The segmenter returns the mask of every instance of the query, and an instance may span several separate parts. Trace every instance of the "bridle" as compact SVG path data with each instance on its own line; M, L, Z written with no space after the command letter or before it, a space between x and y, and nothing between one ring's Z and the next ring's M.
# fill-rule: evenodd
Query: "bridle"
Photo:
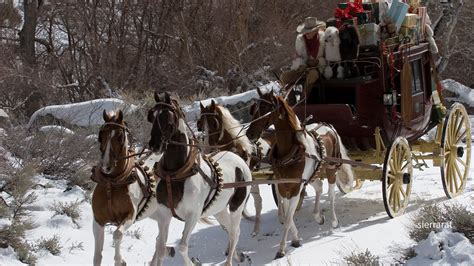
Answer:
M208 117L212 117L217 126L215 132L209 132L207 133L207 137L211 137L211 136L219 134L218 142L221 141L224 135L224 128L222 124L217 117L219 116L218 113L207 112L205 113L201 113L201 118L207 121ZM208 123L207 123L208 125L210 124Z
M101 127L99 133L99 137L101 132L104 130L105 126L111 126L118 129L122 130L126 140L127 139L128 139L129 128L125 125L114 122L105 122ZM116 165L119 161L124 160L129 158L128 154L124 157L116 157L115 152L114 154L113 148L114 147L110 146L111 151L111 155L114 163L116 167ZM128 153L129 147L124 147L124 148L127 154ZM104 156L104 152L101 151L102 155L103 156ZM101 142L103 141L101 140L100 140Z

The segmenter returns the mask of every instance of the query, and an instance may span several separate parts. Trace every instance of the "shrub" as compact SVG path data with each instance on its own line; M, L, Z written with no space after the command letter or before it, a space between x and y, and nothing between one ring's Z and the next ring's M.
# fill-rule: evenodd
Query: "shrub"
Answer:
M79 205L82 203L78 200L70 202L60 202L54 201L52 205L49 206L49 209L54 212L53 217L57 215L65 215L71 218L72 222L78 226L79 228L78 219L80 218L80 214Z
M376 266L381 265L379 257L374 255L367 249L365 252L353 252L349 255L344 257L344 261L349 265L356 265L354 266L365 265Z
M431 231L439 232L445 227L450 227L454 232L458 232L464 234L469 239L471 243L474 243L474 218L474 213L468 210L466 206L458 205L446 206L448 205L438 205L434 204L432 205L424 206L412 219L412 225L409 229L409 237L417 242L426 239Z
M62 247L59 242L59 236L55 235L51 238L44 238L42 237L41 239L37 240L35 247L36 247L36 250L46 250L50 253L55 256L59 255L61 252Z

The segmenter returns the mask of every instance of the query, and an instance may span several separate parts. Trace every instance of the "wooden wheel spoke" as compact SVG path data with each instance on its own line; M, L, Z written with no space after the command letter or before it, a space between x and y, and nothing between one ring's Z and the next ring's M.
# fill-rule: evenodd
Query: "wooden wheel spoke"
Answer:
M461 142L464 137L466 137L467 130L465 130L462 134L458 135L460 136L456 138L456 142L454 143L458 143Z
M400 172L403 172L409 164L409 162L407 162L401 167Z
M456 125L455 136L458 136L464 124L464 119L465 119L463 115L461 118L461 120L457 126Z
M449 189L452 193L453 191L453 180L454 170L452 166L452 164L449 165L451 166L447 169L449 170L448 173L449 184L450 189Z
M455 172L456 170L456 175L454 175L454 184L456 191L458 191L460 187L459 185L458 187L458 176L461 181L463 178L463 176L460 169L459 168L458 164L457 164L453 161Z
M462 160L461 158L457 157L456 160L460 163L466 168L467 168L467 163Z
M400 186L399 189L401 195L403 196L404 200L408 198L407 197L405 191L404 191L402 186Z

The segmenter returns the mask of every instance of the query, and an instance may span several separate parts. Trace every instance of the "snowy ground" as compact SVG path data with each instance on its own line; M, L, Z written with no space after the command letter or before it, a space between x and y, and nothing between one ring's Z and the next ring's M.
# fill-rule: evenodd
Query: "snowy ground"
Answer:
M261 186L263 201L262 227L261 232L256 238L251 236L253 225L250 221L243 221L241 225L241 235L238 247L249 256L253 265L272 264L272 265L329 264L342 262L342 257L355 250L363 251L368 249L387 263L393 262L394 253L390 250L397 246L408 247L411 243L407 234L410 216L424 204L437 203L459 203L474 207L474 188L472 180L474 173L474 166L471 166L471 174L464 195L449 201L445 198L440 178L439 168L431 168L424 171L415 171L415 180L409 208L406 214L394 219L389 219L384 211L380 182L365 182L362 189L346 195L338 194L336 206L341 228L333 230L329 224L319 225L315 222L312 215L314 193L310 188L301 209L296 215L296 224L300 231L303 247L296 249L290 247L287 257L279 260L273 260L280 241L280 225L277 219L277 211L271 195L271 188L266 185ZM67 202L84 199L85 192L77 188L64 193L64 184L54 183L52 188L43 189L39 187L36 191L38 199L30 209L33 213L34 220L40 227L29 232L28 236L32 241L41 237L48 238L58 234L63 252L58 256L54 256L44 251L39 254L38 265L71 264L91 264L94 245L92 230L92 216L90 204L84 201L80 207L82 212L79 229L67 216L53 216L53 212L47 207L55 201ZM225 233L217 224L213 225L198 224L190 241L190 255L198 258L204 263L219 264L225 260L224 251L227 241ZM152 257L158 230L155 221L147 219L134 224L129 231L142 232L139 240L131 234L126 234L122 246L123 254L129 265L145 265ZM104 265L113 264L114 251L112 245L112 226L107 231L103 257ZM179 241L184 224L176 220L172 220L168 245L176 245ZM19 263L11 249L0 249L0 265L14 265ZM178 254L175 258L166 260L166 265L183 265L182 258ZM69 251L69 246L83 242L84 250ZM36 177L38 182L45 185L52 182L42 177ZM327 194L323 194L323 209L328 210ZM252 203L249 199L249 211L253 212Z
M260 234L252 238L253 222L244 220L241 225L241 234L238 248L246 253L251 261L246 261L243 265L253 264L290 265L310 264L314 265L342 263L342 258L354 251L364 251L368 249L385 263L393 263L395 258L401 255L392 251L398 247L407 247L414 244L408 237L408 229L410 218L424 204L442 203L453 204L458 203L468 206L474 211L474 164L471 164L471 173L464 194L449 201L444 194L439 169L434 167L422 171L416 170L409 207L406 214L394 219L389 219L385 212L382 200L381 182L365 182L362 188L347 195L338 192L336 204L340 227L332 230L328 223L321 226L314 221L312 213L314 201L314 191L309 187L302 208L295 217L302 241L303 246L297 249L289 247L286 257L279 260L272 260L279 247L281 227L277 218L277 210L273 201L270 187L266 185L260 186L263 199L262 225ZM38 265L92 265L94 242L92 231L92 212L88 199L80 204L81 218L78 223L79 227L66 216L54 216L48 208L54 201L69 202L78 200L83 201L87 193L78 188L65 192L65 184L37 176L36 181L48 188L37 187L38 200L30 208L34 220L39 227L28 232L28 238L33 242L38 239L51 237L57 235L63 248L60 256L54 256L45 251L38 254ZM146 265L153 255L158 228L154 221L147 219L133 225L125 235L122 245L122 252L128 265ZM189 252L192 257L198 257L203 263L220 264L225 260L224 252L227 244L226 234L215 221L214 225L198 224L191 238ZM454 245L461 243L467 252L472 251L472 245L444 232L431 237L421 250L429 250L430 244L445 241L455 241ZM112 233L115 227L109 227L106 232L103 260L104 266L113 264L114 250L112 246ZM168 245L177 245L185 224L173 219L170 229ZM12 249L0 249L0 265L21 265ZM183 260L178 253L175 258L167 259L165 265L183 265ZM321 205L327 213L329 207L326 183ZM195 115L194 109L200 106L196 102L186 111L188 115ZM240 94L239 99L256 97L255 92ZM431 261L420 257L418 261L412 261L413 265L425 264ZM78 249L70 250L71 245L83 244L83 250ZM248 204L249 211L253 213L253 200L251 197ZM236 99L227 99L217 99L219 103ZM465 97L469 106L472 101L470 97ZM0 218L0 226L7 221ZM426 253L436 256L436 252ZM470 123L474 125L474 116ZM437 261L448 263L453 261ZM456 249L453 245L453 255Z

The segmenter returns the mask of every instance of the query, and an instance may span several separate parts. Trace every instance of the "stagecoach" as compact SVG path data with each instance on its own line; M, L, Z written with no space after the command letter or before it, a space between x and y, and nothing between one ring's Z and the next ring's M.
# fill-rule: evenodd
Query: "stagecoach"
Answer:
M392 218L404 213L410 197L413 181L413 169L428 167L427 160L431 160L433 166L440 167L440 176L446 196L452 198L462 193L465 188L469 171L471 151L471 131L469 117L463 105L456 102L447 110L440 101L442 87L438 79L436 69L427 43L409 44L403 45L382 45L378 47L361 47L359 58L348 63L357 65L360 76L348 79L320 79L311 90L307 98L302 95L302 86L295 85L286 91L289 101L293 101L295 110L301 121L332 124L336 129L349 152L350 161L345 160L340 162L352 165L357 179L350 190L339 185L341 192L348 193L352 190L360 188L365 180L382 181L383 200L386 212ZM258 171L254 173L254 179L262 179L272 173ZM429 131L436 132L433 137L425 137Z
M358 60L354 61L361 73L360 77L342 80L336 79L320 80L311 91L310 95L295 106L295 110L301 121L312 115L312 122L320 122L332 124L340 135L344 144L348 149L352 162L345 162L353 165L357 179L352 189L358 189L364 180L382 181L383 200L387 214L391 217L402 215L407 207L413 181L413 168L428 167L424 160L432 160L433 166L440 167L441 180L447 197L451 198L462 193L465 187L469 170L471 151L471 131L469 117L463 105L455 102L447 111L439 100L441 87L427 43L401 45L396 51L394 45L383 46L373 49L362 50ZM435 127L437 132L433 138L421 138ZM408 72L403 70L404 64L409 64ZM345 194L351 191L340 188ZM410 86L402 86L408 82Z

